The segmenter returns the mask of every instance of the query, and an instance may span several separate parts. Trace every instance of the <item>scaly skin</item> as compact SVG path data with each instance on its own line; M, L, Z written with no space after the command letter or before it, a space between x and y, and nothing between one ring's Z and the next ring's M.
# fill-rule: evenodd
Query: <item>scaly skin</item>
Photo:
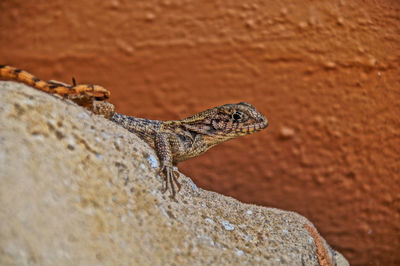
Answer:
M213 108L207 110L182 120L166 121L159 121L137 118L115 113L111 120L122 126L137 135L148 143L157 152L161 165L161 170L164 174L165 180L165 191L170 184L173 196L175 196L174 182L180 190L180 185L177 181L178 173L173 171L173 166L177 166L179 162L198 156L217 144L238 137L254 133L268 127L268 120L261 114L250 104L242 102L237 104L228 104Z
M173 199L176 193L175 186L180 190L181 186L177 180L179 173L173 170L173 166L177 166L178 163L201 154L217 144L238 137L254 133L268 127L268 120L250 104L243 102L235 104L227 104L207 110L181 120L159 121L133 117L115 113L113 105L104 101L110 94L106 89L97 85L75 85L69 85L56 81L45 82L24 71L8 66L0 66L0 79L19 81L43 91L60 95L69 99L97 114L103 115L138 136L146 142L156 151L161 165L160 171L164 177L164 192L170 187Z

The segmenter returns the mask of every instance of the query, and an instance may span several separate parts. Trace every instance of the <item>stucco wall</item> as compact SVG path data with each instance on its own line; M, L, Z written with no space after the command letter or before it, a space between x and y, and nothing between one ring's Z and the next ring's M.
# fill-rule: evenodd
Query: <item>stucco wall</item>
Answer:
M270 125L265 131L218 146L199 158L180 164L180 170L191 177L201 187L232 196L243 201L295 211L309 218L319 229L322 235L354 265L400 265L400 99L400 5L398 1L288 1L193 1L185 0L139 1L116 0L110 1L45 1L0 1L0 64L11 64L27 70L42 78L69 81L73 75L79 82L100 84L112 91L112 101L121 113L162 120L183 118L210 107L226 103L244 101L250 102L269 118Z

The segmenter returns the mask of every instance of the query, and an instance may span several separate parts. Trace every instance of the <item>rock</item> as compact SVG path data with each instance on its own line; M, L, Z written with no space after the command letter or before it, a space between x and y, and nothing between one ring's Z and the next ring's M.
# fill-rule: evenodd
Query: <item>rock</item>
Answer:
M0 261L1 265L221 265L328 265L335 261L340 265L348 265L347 261L339 254L330 249L326 243L307 219L295 213L241 203L234 199L197 188L188 177L181 175L182 189L175 200L169 199L169 193L162 194L162 179L158 174L158 161L155 152L136 136L108 120L92 114L70 102L14 82L0 82Z

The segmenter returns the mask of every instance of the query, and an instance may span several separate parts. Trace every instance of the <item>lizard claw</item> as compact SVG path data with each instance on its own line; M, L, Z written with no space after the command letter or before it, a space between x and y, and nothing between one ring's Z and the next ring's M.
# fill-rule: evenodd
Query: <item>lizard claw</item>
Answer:
M164 166L161 168L161 172L164 178L163 194L164 193L169 189L169 186L171 186L171 197L174 198L175 198L176 193L175 186L178 188L178 192L179 192L181 188L181 184L176 180L179 178L179 173L176 171L174 171L173 167L169 166Z

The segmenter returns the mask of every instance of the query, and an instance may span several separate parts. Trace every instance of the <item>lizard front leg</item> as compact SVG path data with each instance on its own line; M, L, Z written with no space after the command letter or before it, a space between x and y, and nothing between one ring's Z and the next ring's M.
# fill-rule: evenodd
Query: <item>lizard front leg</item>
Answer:
M168 190L169 185L171 186L172 194L172 198L175 198L176 191L175 190L175 184L178 188L178 192L180 191L181 187L180 183L176 180L179 176L178 172L174 171L173 166L173 161L170 143L169 138L167 133L157 133L155 137L155 146L158 157L160 161L160 171L164 178L165 185L163 193Z

